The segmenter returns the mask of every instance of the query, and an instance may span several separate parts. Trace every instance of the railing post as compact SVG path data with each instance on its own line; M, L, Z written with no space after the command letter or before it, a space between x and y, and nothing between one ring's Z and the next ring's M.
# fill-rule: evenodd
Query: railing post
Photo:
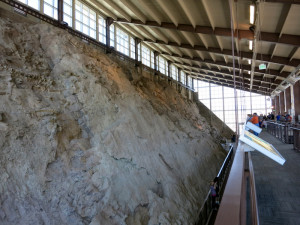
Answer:
M293 130L294 141L293 141L294 143L293 144L294 150L298 150L299 152L300 148L300 126L295 125L294 129Z
M204 213L204 221L207 221L208 217L207 216L207 202L205 202L203 211Z

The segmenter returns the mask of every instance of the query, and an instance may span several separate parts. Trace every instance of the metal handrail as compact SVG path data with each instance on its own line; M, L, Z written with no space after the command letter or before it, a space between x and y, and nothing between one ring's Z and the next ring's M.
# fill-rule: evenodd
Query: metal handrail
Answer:
M232 145L217 175L219 186L220 191L219 192L219 201L221 201L222 197L222 193L223 193L226 181L229 173L229 169L230 163L232 159L233 151L233 147ZM204 202L201 207L198 214L198 221L194 224L199 225L205 225L209 221L213 210L212 208L211 201L212 203L210 192L210 190L209 190L204 201Z
M289 144L293 144L295 145L295 140L293 139L297 138L297 133L300 129L298 127L294 127L298 125L297 124L289 123L291 122L278 123L267 121L267 131L279 139L283 142ZM295 146L293 147L295 148Z
M255 184L255 180L251 158L250 154L247 150L246 144L240 142L236 151L226 186L221 204L218 210L218 213L214 224L219 225L230 224L235 225L248 224L259 225L258 209L257 204ZM247 203L251 203L251 215L247 209ZM250 192L250 198L248 198L247 191L248 189ZM249 218L252 221L249 224ZM247 181L249 178L250 182Z
M296 130L300 131L300 128L290 127L290 129L295 130Z
M259 225L259 221L258 208L257 203L256 190L255 179L253 165L252 161L251 154L252 153L248 152L248 161L249 165L250 179L250 183L251 189L250 187L251 195L251 213L252 225Z
M233 150L233 146L232 145L222 165L217 176L217 177L221 177L220 176L223 170L226 165L226 164L230 159L232 155Z

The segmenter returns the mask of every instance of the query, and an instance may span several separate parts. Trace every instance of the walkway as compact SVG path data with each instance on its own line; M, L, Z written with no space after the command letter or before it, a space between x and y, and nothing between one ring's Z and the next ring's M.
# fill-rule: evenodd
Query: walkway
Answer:
M292 145L283 143L273 136L265 131L259 136L263 139L273 144L273 145L281 154L286 160L285 164L282 166L258 152L256 151L251 153L254 168L256 185L256 186L260 225L293 225L300 224L300 153L294 150Z

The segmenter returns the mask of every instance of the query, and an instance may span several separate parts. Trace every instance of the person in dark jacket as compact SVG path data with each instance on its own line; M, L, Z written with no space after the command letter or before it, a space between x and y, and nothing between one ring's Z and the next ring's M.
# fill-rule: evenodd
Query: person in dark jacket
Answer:
M216 204L216 197L217 195L216 190L215 183L216 182L212 181L210 183L210 192L212 203L211 201L212 205L212 209L215 210L217 209Z

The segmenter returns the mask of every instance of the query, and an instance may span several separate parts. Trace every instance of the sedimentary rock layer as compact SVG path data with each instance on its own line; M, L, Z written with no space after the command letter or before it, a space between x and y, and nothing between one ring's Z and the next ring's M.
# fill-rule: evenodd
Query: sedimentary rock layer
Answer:
M209 180L215 176L225 155L218 142L222 138L220 129L210 126L206 118L200 115L198 106L178 92L174 86L170 86L166 81L155 81L150 73L140 71L132 65L105 54L94 46L85 43L63 30L47 24L28 22L24 19L13 20L14 15L10 18L0 16L0 190L0 224L126 224L130 225L147 224L193 224L206 193Z

